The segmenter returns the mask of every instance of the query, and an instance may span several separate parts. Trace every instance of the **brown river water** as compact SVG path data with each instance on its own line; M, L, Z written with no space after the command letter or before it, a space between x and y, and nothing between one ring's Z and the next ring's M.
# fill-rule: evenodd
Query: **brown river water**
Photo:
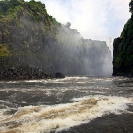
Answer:
M74 127L79 127L84 124L89 123L94 120L98 118L103 118L108 115L113 114L117 116L124 114L133 114L133 110L129 110L129 107L133 107L133 78L115 77L78 77L66 77L65 79L41 80L2 81L0 81L0 133L44 133L68 131ZM84 128L82 133L85 133Z

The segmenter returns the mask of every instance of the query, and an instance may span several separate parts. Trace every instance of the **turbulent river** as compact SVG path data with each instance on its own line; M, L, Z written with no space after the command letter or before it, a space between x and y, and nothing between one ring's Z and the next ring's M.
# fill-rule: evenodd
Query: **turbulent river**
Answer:
M40 133L59 132L63 130L68 130L73 127L77 126L77 127L85 123L89 123L99 117L103 117L110 114L120 115L124 113L133 113L132 111L128 111L129 106L133 106L133 78L115 77L104 78L96 77L67 77L64 79L42 80L36 80L14 81L0 81L0 133Z

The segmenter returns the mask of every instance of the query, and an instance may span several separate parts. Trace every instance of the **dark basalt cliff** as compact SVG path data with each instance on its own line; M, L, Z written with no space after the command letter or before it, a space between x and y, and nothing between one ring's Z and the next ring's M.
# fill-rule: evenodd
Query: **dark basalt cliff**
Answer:
M121 34L121 36L115 39L113 45L114 49L113 50L113 75L119 75L132 76L133 74L133 14L131 17L125 25ZM131 1L129 5L130 6L130 10L132 13L132 8L133 2L132 0Z
M44 72L49 73L53 73L60 72L66 75L98 75L96 76L103 75L111 75L111 60L112 60L110 51L105 42L83 39L78 31L70 28L71 24L68 22L65 26L56 21L53 17L48 14L46 10L45 5L40 2L36 2L32 0L30 2L26 2L22 0L9 0L11 1L5 0L7 1L0 1L0 71L2 72L8 70L11 66L19 69L19 66L24 66L29 68L38 69Z

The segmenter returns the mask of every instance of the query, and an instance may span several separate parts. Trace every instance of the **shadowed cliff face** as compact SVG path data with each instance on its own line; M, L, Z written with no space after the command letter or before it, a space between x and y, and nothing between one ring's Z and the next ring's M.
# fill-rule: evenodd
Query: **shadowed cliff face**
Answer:
M70 29L70 23L65 24L67 25L62 25L56 21L53 17L48 15L44 5L39 2L31 1L29 2L23 2L16 5L11 9L7 9L5 14L1 12L0 17L0 54L1 66L0 65L1 70L11 65L19 66L24 64L34 68L38 68L48 73L62 72L67 75L88 75L97 76L112 75L112 60L111 53L105 42L83 39L78 31L74 29ZM5 52L3 54L1 51L3 51L3 47Z
M129 4L129 10L131 13L131 17L124 26L123 30L120 37L116 38L114 41L113 48L114 46L113 54L114 52L113 61L113 75L127 75L132 76L133 74L133 0L131 0Z
M132 37L133 33L133 18L129 19L127 23L125 25L122 32L120 37L115 39L114 42L113 46L114 48L114 52L113 50L114 55L113 60L113 75L133 75L133 35Z

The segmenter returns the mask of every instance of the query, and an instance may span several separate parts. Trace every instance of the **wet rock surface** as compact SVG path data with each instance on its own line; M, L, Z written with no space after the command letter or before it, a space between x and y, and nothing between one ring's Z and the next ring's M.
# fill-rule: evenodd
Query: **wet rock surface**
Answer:
M34 79L45 79L60 78L65 78L65 76L64 75L60 73L52 74L48 74L42 71L41 69L29 67L30 66L11 66L9 67L3 71L0 71L0 80L18 80L23 79L21 80Z

